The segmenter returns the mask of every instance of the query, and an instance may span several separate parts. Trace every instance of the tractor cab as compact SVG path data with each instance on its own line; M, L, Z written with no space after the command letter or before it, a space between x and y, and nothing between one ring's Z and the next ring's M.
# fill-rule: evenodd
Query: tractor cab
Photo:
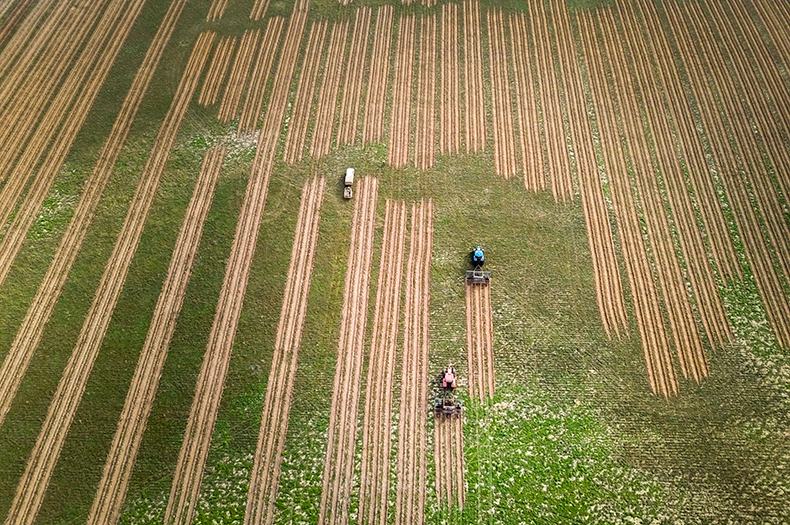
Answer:
M474 266L482 266L485 261L484 251L481 246L477 246L473 252L472 261Z
M453 390L456 386L456 374L453 366L451 365L443 369L441 376L442 383L442 387L446 390Z

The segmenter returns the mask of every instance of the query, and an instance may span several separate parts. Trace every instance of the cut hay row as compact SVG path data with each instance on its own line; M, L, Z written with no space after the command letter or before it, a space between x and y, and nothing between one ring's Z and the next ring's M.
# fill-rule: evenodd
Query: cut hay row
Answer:
M0 370L0 428L3 422L42 336L44 327L48 321L84 240L102 193L109 179L126 138L170 36L187 0L176 0L169 8L143 60L106 142L99 156L99 160L87 182L84 190L43 281L20 327ZM10 263L17 252L13 252L0 263L3 275L7 275Z
M426 478L427 472L427 423L425 410L428 405L428 381L430 286L430 272L433 243L433 220L434 208L432 199L412 205L412 222L409 252L410 270L407 274L403 341L396 477L395 524L425 523Z
M441 96L439 147L439 153L453 155L460 153L461 143L461 117L459 88L460 82L460 64L458 43L460 38L459 29L458 3L447 3L442 5L440 43L440 85Z
M553 39L548 26L550 14L542 3L533 5L531 12L532 30L536 51L537 80L541 83L539 89L543 124L546 138L547 165L553 197L558 201L565 201L573 198L573 184L571 167L563 120L560 84L556 74L553 47Z
M437 417L434 423L434 458L436 474L436 487L437 499L440 507L446 505L451 508L455 506L462 510L465 502L464 460L463 443L463 423L461 417Z
M731 339L731 330L709 261L704 240L696 222L696 214L686 186L687 182L678 160L669 120L661 108L667 107L659 90L665 88L660 78L651 72L648 60L633 60L634 71L644 98L643 105L653 136L668 201L671 207L676 230L685 263L685 271L695 298L696 307L706 333L714 345L723 344ZM652 56L636 25L636 14L627 7L621 7L625 38L633 56L646 58ZM697 355L700 365L704 364L704 355Z
M339 125L336 136L338 145L349 144L354 144L357 139L358 126L365 68L368 49L368 38L370 31L372 9L366 6L356 9L351 43L345 63L345 76L341 99L339 115Z
M487 23L491 80L492 120L494 144L494 161L496 173L508 179L516 174L517 170L516 148L515 144L510 85L508 70L509 54L506 43L505 24L504 17L500 9L494 9L487 12Z
M25 15L33 4L35 3L35 0L22 0L16 4L13 9L2 22L0 25L0 47L4 45L9 36L15 32L20 26L25 18ZM10 3L5 7L10 9Z
M363 430L359 506L358 514L361 522L383 525L387 523L390 488L390 462L392 443L392 396L395 373L403 273L401 268L404 260L407 212L406 203L387 200L379 277L375 306L374 321L366 384Z
M323 47L324 47L327 27L326 20L313 23L310 30L299 77L298 84L294 98L283 153L283 160L287 163L293 163L303 157L306 138L314 100Z
M229 0L213 0L210 8L207 14L206 21L209 22L213 22L217 21L221 19L227 7Z
M218 145L207 152L185 216L163 286L153 314L152 322L142 349L103 471L101 480L88 517L88 523L94 525L118 522L126 496L132 471L157 391L159 381L189 281L195 256L202 234L204 222L212 203L215 189L227 148Z
M414 165L420 169L428 169L435 164L435 116L436 80L436 14L422 16L421 20L417 88L417 96Z
M619 267L617 260L608 208L603 190L588 113L587 102L578 62L574 59L578 54L574 42L571 25L567 9L555 3L558 13L554 20L564 77L569 103L570 130L576 154L577 175L594 275L597 302L603 326L608 336L620 336L628 332L628 323ZM520 15L519 34L524 34L525 23ZM540 159L534 156L531 168L536 169ZM535 141L533 148L540 148L539 142Z
M493 325L490 294L490 286L485 285L467 284L465 293L467 334L467 355L469 382L469 393L470 397L482 399L493 397L495 393L495 372L493 348Z
M254 30L246 30L242 36L240 45L236 54L230 77L227 84L222 100L218 109L218 120L224 124L226 124L237 117L239 112L239 106L242 96L250 71L250 67L255 56L255 52L258 48L258 42L260 34L260 29Z
M204 32L198 38L173 101L144 168L142 179L128 213L72 354L67 364L28 462L6 519L6 524L34 523L39 510L68 431L81 399L137 247L166 162L187 107L195 90L214 37L214 32Z
M378 179L368 177L361 180L358 189L358 197L354 209L348 267L346 274L337 364L333 383L326 455L324 459L319 520L318 525L348 523L354 466L361 381L363 365L365 333L368 309L369 279L372 262L378 189Z
M338 95L344 64L344 53L348 36L349 22L346 20L334 25L330 34L328 52L321 85L319 89L315 120L310 147L310 154L316 158L328 155L332 142L332 136L338 99Z
M304 185L281 312L275 342L271 370L268 378L261 422L249 485L245 517L245 524L273 523L278 489L282 457L287 431L298 356L308 301L308 296L319 229L320 211L325 192L326 182L324 178L315 177Z
M235 49L236 41L235 37L224 37L217 46L207 73L200 93L198 99L198 105L207 106L215 104L217 100L221 86L225 79L231 58Z
M486 118L485 95L483 76L482 38L481 31L480 6L476 0L465 0L463 7L464 45L464 84L466 153L485 150L486 134Z
M252 261L254 255L276 149L283 120L296 61L294 57L298 51L306 20L306 10L296 9L290 20L280 61L274 79L274 87L259 136L256 150L230 253L227 260L223 283L197 383L189 418L187 423L165 514L165 523L192 523L211 439L213 434Z
M263 19L269 6L270 0L256 0L249 16L250 20L257 21Z
M384 130L384 115L386 107L387 84L390 62L390 53L392 41L393 9L392 5L385 5L378 8L374 30L374 41L371 55L370 72L366 96L362 138L362 144L378 142L382 139Z
M619 30L611 10L605 10L600 17L603 43L610 60L611 74L615 91L614 95L621 108L621 120L627 139L634 175L634 180L659 287L669 322L671 336L674 342L682 374L698 383L710 374L696 319L691 306L686 281L678 260L662 194L653 165L654 161L650 154L651 146L647 140L644 123L640 117L640 104L636 96L636 84L627 67L627 61L622 44L623 34ZM657 129L651 129L654 149L659 149L662 136L656 136ZM658 169L665 173L671 168L659 162ZM690 263L694 262L687 253L683 253L684 259ZM642 99L644 104L649 105L657 101ZM643 60L641 54L637 60Z
M545 182L543 166L541 158L542 148L539 132L539 116L534 85L532 79L530 55L531 57L528 28L525 14L519 13L510 16L509 20L513 46L514 76L514 86L516 98L516 111L519 136L519 145L521 152L521 168L523 172L525 189L537 192L545 189Z
M405 167L409 159L410 128L412 104L412 92L415 46L415 30L416 20L415 15L401 15L398 24L399 28L398 43L396 48L392 90L392 107L389 128L387 163L394 168L400 168Z
M81 55L71 69L61 88L50 105L36 132L37 139L31 141L14 169L27 175L34 174L26 196L19 206L12 223L0 243L0 285L4 282L10 268L54 183L99 91L103 84L143 5L143 0L127 1L124 10L113 9L106 11L99 25L101 29L94 32ZM1 198L7 198L8 209L3 208L3 213L11 214L10 206L18 199L23 187L11 188L9 180ZM122 1L111 7L122 7ZM9 215L3 215L3 224ZM26 177L13 177L16 181Z
M630 284L635 316L646 363L648 380L652 391L665 397L676 396L678 388L676 373L672 364L667 337L664 327L651 267L642 235L641 225L626 169L628 164L621 146L616 109L613 99L610 95L601 49L603 43L596 38L596 28L590 14L580 14L578 18L587 68L590 90L599 127L605 168L607 176L628 279Z
M687 166L694 193L698 195L696 209L702 219L707 235L707 240L718 270L723 278L728 279L741 277L741 269L728 228L728 222L719 203L719 197L706 160L707 156L703 150L695 123L694 111L683 89L684 84L680 77L667 37L667 33L662 26L653 3L645 0L639 0L640 8L647 26L647 33L659 59L658 73L666 90L670 103L667 108L675 126L683 158ZM704 113L709 107L703 105L700 109ZM717 139L715 135L709 138Z
M242 108L238 126L238 133L250 135L254 132L262 112L265 91L271 69L274 63L275 54L285 20L281 17L271 17L267 22L262 43L253 70L246 98Z

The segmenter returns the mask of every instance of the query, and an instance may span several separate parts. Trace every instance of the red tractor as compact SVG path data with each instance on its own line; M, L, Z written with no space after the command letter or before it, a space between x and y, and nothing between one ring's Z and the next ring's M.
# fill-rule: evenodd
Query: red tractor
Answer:
M441 374L442 386L447 392L447 390L451 391L455 389L456 385L456 374L453 366L450 365L443 369Z

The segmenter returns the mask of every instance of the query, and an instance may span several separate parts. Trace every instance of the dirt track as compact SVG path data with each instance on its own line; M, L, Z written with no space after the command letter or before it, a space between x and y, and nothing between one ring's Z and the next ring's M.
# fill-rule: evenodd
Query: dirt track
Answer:
M503 176L507 179L515 175L517 171L517 166L511 94L508 71L508 64L510 60L510 54L507 49L505 29L505 19L500 9L489 10L486 17L488 34L490 64L494 149L494 161L496 173Z
M417 86L417 97L414 164L419 169L428 169L435 164L435 124L436 84L436 14L429 15L423 15L420 20L420 33Z
M189 102L194 92L214 37L213 32L206 32L198 38L175 96L144 169L142 178L82 329L58 387L20 483L6 521L8 525L34 522L71 422L77 409L135 252L166 161L175 141L175 137Z
M486 115L485 92L483 78L482 38L481 31L480 4L475 0L466 0L463 5L464 47L464 88L466 153L485 150L486 134Z
M362 137L362 144L381 141L384 131L384 115L386 106L387 82L389 71L393 21L393 6L384 5L378 8L374 30L374 40L371 57L370 74L367 88Z
M387 200L386 207L384 233L375 308L373 331L366 384L363 428L359 510L360 522L383 525L387 523L389 494L392 422L392 394L395 373L401 298L407 212L406 203Z
M429 324L430 302L430 273L433 244L433 200L412 205L412 224L408 258L411 263L406 282L405 323L403 341L396 478L395 524L425 523L427 433Z
M456 155L461 151L461 117L459 87L460 83L460 71L459 48L457 44L460 38L458 8L458 3L447 3L442 5L441 26L441 33L439 41L440 51L440 71L441 95L439 151L444 154Z
M339 118L339 127L337 133L337 145L354 144L357 139L358 125L366 61L368 50L367 42L370 29L372 11L370 7L361 7L356 10L351 44L346 61L344 85L342 91Z
M226 267L224 280L198 381L191 411L177 465L165 515L165 523L192 522L211 439L213 433L231 353L263 212L280 129L284 118L288 92L295 66L295 56L304 28L307 12L301 3L296 7L289 24L279 66L275 75L274 88L263 123L235 235Z
M136 368L113 441L87 523L98 525L117 522L120 517L133 467L156 393L171 340L181 308L197 250L202 234L204 222L212 203L214 192L227 148L219 145L207 153L178 237L165 281L154 312L152 322Z
M490 294L490 286L465 284L466 292L467 354L469 381L469 396L481 399L493 397L495 393L495 374L493 344L493 324Z
M455 418L437 417L434 423L434 460L436 472L436 483L437 499L440 507L445 505L451 508L455 506L459 509L463 509L465 502L464 459L463 440L463 423L461 417Z
M238 129L238 134L252 134L255 130L263 108L265 90L275 58L275 54L285 20L281 17L273 17L268 20L263 39L252 73L248 90L240 115Z
M400 168L405 167L409 159L410 129L412 105L412 93L415 47L415 32L416 20L415 15L402 15L399 20L398 27L399 32L397 46L395 54L394 75L392 87L392 109L389 127L389 133L387 163L394 168Z
M345 66L343 62L349 26L348 20L334 24L330 35L327 56L320 88L319 87L314 127L311 139L310 154L316 158L327 155L332 144L335 116L338 103L338 93L343 70Z
M355 204L348 264L345 285L337 363L332 392L327 449L324 461L323 476L323 486L320 506L319 525L348 522L355 454L359 403L364 352L364 345L368 307L369 278L372 261L378 189L378 179L367 177L360 180L355 197Z
M246 30L243 35L235 58L224 94L218 110L218 120L224 124L228 123L239 115L239 106L255 55L258 45L260 30Z
M307 308L307 301L319 228L320 210L325 191L326 182L324 178L314 178L304 185L288 275L277 333L271 371L268 379L259 435L249 486L245 517L245 524L272 523L279 484L280 466L287 432L291 401L303 326Z
M217 101L221 86L225 79L231 58L235 49L236 41L235 37L223 37L216 47L216 50L214 54L201 90L198 99L198 104L205 106L214 105Z

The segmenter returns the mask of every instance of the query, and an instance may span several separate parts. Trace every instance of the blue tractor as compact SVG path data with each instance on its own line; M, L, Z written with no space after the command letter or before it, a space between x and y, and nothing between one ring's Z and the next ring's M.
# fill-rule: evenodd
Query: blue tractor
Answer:
M474 267L479 267L483 265L485 261L484 251L482 247L477 246L472 254L472 263Z
M488 285L491 277L491 272L483 271L482 268L485 262L485 254L483 249L481 246L477 246L471 253L471 261L473 270L467 270L466 273L465 280L467 284Z

